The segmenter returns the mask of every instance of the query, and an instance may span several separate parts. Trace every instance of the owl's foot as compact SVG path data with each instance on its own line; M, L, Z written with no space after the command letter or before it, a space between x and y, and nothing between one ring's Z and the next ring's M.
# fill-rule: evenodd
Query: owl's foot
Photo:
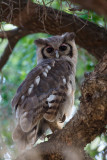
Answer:
M62 123L66 120L66 116L65 113L61 119L60 117L60 123Z

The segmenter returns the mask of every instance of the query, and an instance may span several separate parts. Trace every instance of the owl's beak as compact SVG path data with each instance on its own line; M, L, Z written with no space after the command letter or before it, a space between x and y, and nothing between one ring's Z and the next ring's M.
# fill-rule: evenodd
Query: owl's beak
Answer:
M59 58L59 54L57 49L55 52L56 56L56 58Z

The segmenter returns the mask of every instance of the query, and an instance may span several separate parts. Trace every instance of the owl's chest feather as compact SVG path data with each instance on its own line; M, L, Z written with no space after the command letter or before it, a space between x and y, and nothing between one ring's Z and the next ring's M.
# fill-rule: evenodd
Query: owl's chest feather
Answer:
M31 110L35 110L35 115L39 113L39 114L44 113L44 117L50 121L54 121L56 119L57 115L63 116L63 113L67 115L72 105L72 97L73 93L74 77L73 73L72 66L69 62L62 60L52 60L50 61L39 65L30 72L24 82L21 84L15 97L13 100L13 106L15 103L17 107L17 101L21 111L26 110L27 112ZM20 97L20 99L17 98Z

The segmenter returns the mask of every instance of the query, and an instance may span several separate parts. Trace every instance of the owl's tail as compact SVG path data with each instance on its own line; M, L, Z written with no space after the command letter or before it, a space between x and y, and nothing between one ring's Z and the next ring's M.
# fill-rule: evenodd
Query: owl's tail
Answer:
M21 129L20 124L18 124L15 129L12 136L13 140L13 141L17 143L19 149L20 148L22 150L28 149L32 148L35 143L37 140L37 136L38 128L39 124L36 125L31 131L27 132L25 132Z
M33 146L40 137L45 136L46 132L49 128L49 125L45 119L41 119L32 130L28 132L24 132L21 127L20 124L17 125L14 131L12 136L13 140L13 141L17 143L18 147L19 148L23 150L32 148Z
M24 132L21 127L20 124L17 125L14 131L12 137L14 142L15 141L17 144L19 149L23 151L24 150L32 148L34 144L35 144L38 139L45 136L46 138L46 131L49 129L51 129L52 133L53 132L56 130L58 130L62 128L62 126L59 126L56 122L54 123L49 122L43 118L42 118L31 131L27 132Z

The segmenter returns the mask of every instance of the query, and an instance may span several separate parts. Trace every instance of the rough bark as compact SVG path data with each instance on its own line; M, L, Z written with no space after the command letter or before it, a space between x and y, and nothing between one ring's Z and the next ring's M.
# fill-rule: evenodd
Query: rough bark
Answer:
M97 13L101 15L103 15L107 17L107 1L105 0L73 0L73 2L81 5L82 7L82 8L95 11ZM71 1L72 3L72 0L68 0Z
M89 159L83 156L83 150L86 145L87 144L91 142L95 137L106 131L105 127L107 123L107 55L105 55L102 61L98 64L93 72L87 75L85 75L85 79L82 85L81 90L81 94L80 105L79 109L77 113L64 128L56 133L50 138L48 142L45 142L38 145L32 149L26 152L17 158L16 160L36 160L35 156L36 157L39 156L39 160L65 160L66 156L70 155L71 158L73 154L79 155L79 159L77 155L77 159L75 157L75 160L81 160ZM69 160L73 160L73 157L72 159Z
M0 0L0 22L4 21L12 23L11 22L11 21L18 13L19 15L19 13L26 5L28 0Z

